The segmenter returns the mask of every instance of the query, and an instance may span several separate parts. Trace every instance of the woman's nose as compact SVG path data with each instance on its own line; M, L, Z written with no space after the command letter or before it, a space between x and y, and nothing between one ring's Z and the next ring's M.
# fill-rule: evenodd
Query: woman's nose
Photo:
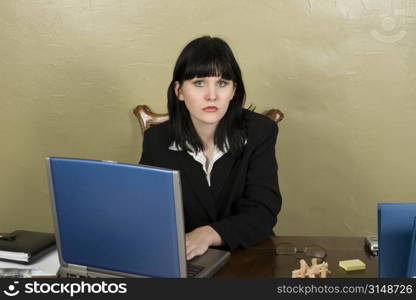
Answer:
M215 85L209 85L207 86L206 95L206 100L211 101L212 101L216 100L217 96L217 89Z

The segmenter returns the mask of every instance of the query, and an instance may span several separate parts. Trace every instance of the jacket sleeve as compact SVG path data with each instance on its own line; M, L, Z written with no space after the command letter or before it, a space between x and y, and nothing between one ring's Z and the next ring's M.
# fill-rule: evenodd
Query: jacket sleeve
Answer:
M234 205L233 209L234 213L230 216L214 223L210 224L219 234L222 238L226 247L232 250L238 247L246 248L263 241L273 234L273 227L276 223L282 200L278 184L277 167L275 152L275 148L278 131L277 123L267 123L271 125L264 129L266 133L258 141L249 162L246 181L243 195Z
M144 131L142 149L142 154L140 159L139 164L150 165L154 165L153 158L152 160L151 153L152 153L151 138L149 130L145 130L147 131Z

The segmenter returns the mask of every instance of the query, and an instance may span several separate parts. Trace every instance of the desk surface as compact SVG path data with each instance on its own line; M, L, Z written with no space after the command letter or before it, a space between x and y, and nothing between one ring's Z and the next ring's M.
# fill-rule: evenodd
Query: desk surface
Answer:
M323 237L301 236L274 236L261 243L248 249L244 249L233 251L231 255L231 260L213 277L222 278L239 278L243 277L250 278L286 278L291 277L292 270L299 268L298 260L292 256L280 256L275 254L277 245L283 243L293 243L299 250L309 245L318 245L326 249L327 255L324 261L328 262L331 273L328 277L333 278L355 278L378 277L378 262L377 257L371 256L364 246L364 237ZM366 270L347 272L338 266L338 261L343 260L355 259L357 258L361 260L366 264ZM310 258L306 261L310 264Z
M293 243L298 249L302 249L308 245L318 245L326 249L327 255L324 261L328 262L331 273L328 277L333 278L353 278L378 277L378 263L377 258L369 254L364 245L364 237L319 237L297 236L273 236L264 242L248 249L237 250L232 252L231 259L215 276L220 278L225 277L291 277L292 270L300 268L297 258L292 256L282 256L274 254L277 245L283 243ZM348 260L350 259L361 259L366 265L366 270L346 272L337 265L340 260ZM310 259L305 260L310 264Z

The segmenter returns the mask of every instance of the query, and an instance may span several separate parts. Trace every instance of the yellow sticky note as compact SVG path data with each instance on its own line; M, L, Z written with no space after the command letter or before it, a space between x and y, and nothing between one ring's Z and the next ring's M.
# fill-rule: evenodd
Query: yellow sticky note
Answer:
M351 260L339 261L339 266L345 270L346 271L364 270L366 269L366 265L361 260L357 259L355 259Z

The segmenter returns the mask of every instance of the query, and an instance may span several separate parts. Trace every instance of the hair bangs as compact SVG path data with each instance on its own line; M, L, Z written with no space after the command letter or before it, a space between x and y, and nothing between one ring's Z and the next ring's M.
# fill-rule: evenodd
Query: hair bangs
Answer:
M183 73L184 77L182 80L189 80L194 78L205 77L220 77L224 79L236 81L237 77L230 63L226 59L219 57L205 56L195 58L187 64Z

